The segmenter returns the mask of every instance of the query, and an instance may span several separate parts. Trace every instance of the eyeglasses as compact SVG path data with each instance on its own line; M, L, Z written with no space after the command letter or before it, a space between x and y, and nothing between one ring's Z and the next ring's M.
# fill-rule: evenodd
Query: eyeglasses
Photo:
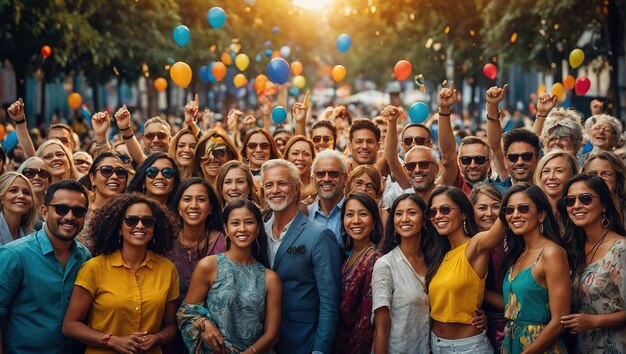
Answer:
M275 139L275 141L277 144L286 145L288 141L288 139L284 139L278 138L280 139Z
M117 156L120 160L122 163L127 164L131 162L131 158L128 155L124 154L117 154Z
M144 134L144 137L149 140L154 140L155 136L156 137L160 140L164 140L169 136L164 132L152 132Z
M101 175L106 178L107 178L111 177L114 172L116 176L120 178L125 178L128 176L128 172L125 168L121 167L115 167L108 165L104 165L99 167L99 168L95 170L96 172L100 171Z
M511 163L515 163L519 160L520 156L524 162L530 162L536 154L529 152L525 152L527 153L517 154L510 154L506 155L506 156Z
M162 176L167 179L170 179L174 177L175 171L173 168L166 168L160 169L156 167L150 167L146 169L146 176L151 179L155 178L161 171Z
M270 149L270 143L266 142L261 143L249 142L248 141L247 148L254 151L259 145L262 150L266 150Z
M91 163L87 160L79 159L75 159L74 161L75 165L83 165L87 164L90 165Z
M608 127L594 127L590 130L595 133L596 133L601 131L606 134L610 134L614 133L614 130L612 128Z
M333 138L329 136L321 136L317 135L312 137L312 141L316 144L318 144L323 141L325 144L329 144L329 143L334 141L334 138Z
M569 142L573 139L572 138L571 136L553 136L548 139L548 144L552 144L557 142L564 143L564 144Z
M416 136L412 137L405 137L403 140L404 145L409 146L411 146L414 142L415 144L416 145L423 145L426 143L427 139L427 138Z
M315 176L320 179L325 178L326 175L330 176L330 178L335 179L340 177L341 173L340 171L318 171L314 172Z
M142 225L147 228L151 228L155 225L156 221L157 220L153 217L149 216L140 217L136 216L125 216L124 219L125 224L129 227L134 227L141 221Z
M65 152L59 151L53 154L48 154L44 156L43 157L44 160L51 160L56 157L59 158L65 158L66 156Z
M50 174L47 170L43 169L31 168L25 168L22 172L23 175L29 179L30 179L34 178L37 174L40 178L47 179L51 176Z
M602 178L611 179L615 177L615 173L611 171L604 171L600 172L593 170L589 170L588 173L596 175Z
M516 206L510 205L505 207L505 215L511 215L517 210L522 214L528 214L528 213L532 207L536 207L537 206L527 204L523 203L525 204L519 204Z
M470 165L474 160L477 165L481 165L488 161L488 158L484 156L463 156L459 158L460 162L464 165Z
M364 181L360 179L358 179L354 181L354 186L357 188L362 189L367 192L375 191L376 190L376 186L372 183L367 183Z
M410 172L414 171L416 167L416 166L420 168L418 169L424 170L429 168L431 164L435 164L436 163L432 161L422 160L424 161L410 162L406 162L405 164L405 168Z
M435 217L437 213L438 212L445 216L450 214L454 209L459 209L448 205L444 205L439 208L431 208L427 210L425 214L426 216L427 217L431 219Z
M71 211L73 216L77 218L81 218L85 217L85 216L88 211L88 209L84 207L71 207L67 205L61 204L51 204L48 206L51 206L55 208L55 210L56 214L60 216L64 216L68 214L71 209Z
M592 204L593 200L593 198L601 198L598 196L596 196L590 193L582 193L581 195L575 196L568 195L563 198L563 201L567 208L568 207L573 207L576 202L576 198L582 204L586 206L588 206Z

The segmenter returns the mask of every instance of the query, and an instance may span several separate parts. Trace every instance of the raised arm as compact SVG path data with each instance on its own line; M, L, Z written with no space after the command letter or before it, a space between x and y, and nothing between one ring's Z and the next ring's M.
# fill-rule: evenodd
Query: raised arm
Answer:
M306 120L308 109L303 103L297 102L292 106L292 116L294 120L295 126L295 135L301 135L306 137Z
M21 97L18 100L9 106L8 111L9 116L15 121L15 128L18 140L23 150L26 157L29 158L35 156L35 150L34 145L28 131L27 122L25 116L24 102Z
M99 112L95 113L92 117L92 127L94 131L97 150L95 158L99 155L104 152L108 152L112 150L108 140L107 133L110 126L110 117L107 111L103 112Z
M203 134L197 125L197 119L199 108L199 98L196 92L194 101L190 101L185 105L184 110L185 123L188 129L190 129L197 138L198 138Z
M449 186L453 186L459 171L457 160L456 141L454 136L450 119L451 111L451 106L456 103L456 89L452 81L449 88L442 88L439 92L438 98L439 112L438 135L439 133L438 143L441 154L441 160L442 172L439 178L439 184Z
M544 126L545 120L550 112L556 105L558 98L557 96L550 93L544 93L539 96L537 102L537 111L536 118L533 124L532 130L536 135L540 137Z
M498 105L504 98L508 89L508 84L505 84L501 89L496 86L492 87L486 92L487 127L487 142L493 154L492 163L493 161L493 166L501 179L506 179L509 175L504 162L504 154L501 142L502 130Z
M139 164L145 160L146 156L143 152L141 145L135 136L133 130L131 120L131 116L125 104L115 113L115 118L119 128L122 133L123 140L127 147L131 156L136 163Z
M262 99L262 105L261 109L263 117L263 130L271 134L270 131L269 127L271 126L271 118L272 104L270 99L266 96L265 95Z
M400 110L394 106L386 106L381 113L381 115L387 118L388 128L384 146L384 154L383 154L392 176L402 189L406 189L411 187L411 185L405 174L404 169L399 159L397 150L398 146L398 139L397 122L400 116Z

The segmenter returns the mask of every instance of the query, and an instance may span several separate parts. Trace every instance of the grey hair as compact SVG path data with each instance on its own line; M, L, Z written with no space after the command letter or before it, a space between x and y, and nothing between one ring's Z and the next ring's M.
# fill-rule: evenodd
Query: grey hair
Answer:
M409 151L405 153L405 159L410 154L415 151L424 151L430 153L432 160L437 164L439 164L439 158L435 150L429 147L421 145L414 145Z
M585 122L585 130L588 135L593 127L598 123L603 122L607 122L611 126L616 137L615 140L615 145L619 146L620 141L622 138L623 127L621 122L617 118L607 114L601 114L599 115L595 115L589 118Z
M169 124L163 117L159 116L154 116L146 121L144 125L144 129L150 125L155 123L159 123L167 127L168 131L171 132L171 128Z
M264 182L264 176L265 172L273 168L278 167L284 167L288 169L290 173L292 179L292 183L299 186L300 182L299 172L297 168L293 163L283 159L272 159L267 161L262 164L260 172L260 176L261 186L263 186Z
M326 149L316 154L315 160L312 163L311 171L315 172L320 161L333 158L340 162L342 171L344 174L348 172L348 161L346 157L340 152L336 150Z
M572 109L556 108L549 113L544 124L541 135L541 139L545 148L551 136L571 136L574 144L575 151L579 151L583 144L583 133L581 123L583 116L578 112Z

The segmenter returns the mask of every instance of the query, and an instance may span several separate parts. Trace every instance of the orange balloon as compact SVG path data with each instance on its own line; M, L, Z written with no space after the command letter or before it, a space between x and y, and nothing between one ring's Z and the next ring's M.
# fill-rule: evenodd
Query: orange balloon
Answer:
M299 61L295 61L291 63L291 70L293 75L296 76L301 74L303 70L303 64Z
M277 88L275 84L270 81L267 81L265 85L264 91L263 94L269 96L271 96L277 93Z
M190 67L187 63L183 62L177 62L171 66L170 71L170 76L176 85L184 88L188 87L191 81L192 77L192 71Z
M552 94L556 96L560 99L563 98L565 92L565 88L563 85L563 84L556 82L552 87L552 91L551 89Z
M226 65L231 65L232 63L232 59L230 55L228 53L224 52L221 56L221 61Z
M217 81L221 81L224 77L226 74L226 66L221 62L217 62L213 65L212 69L212 73L215 78Z
M272 54L271 59L280 58L282 58L282 56L279 51L274 51Z
M78 109L80 106L82 102L82 98L81 95L75 92L73 92L68 96L67 101L68 105L73 109Z
M46 45L45 45L41 47L41 53L44 58L46 58L50 56L52 51L50 46Z
M564 85L566 89L570 90L574 89L575 85L575 78L571 75L567 75L563 81L563 85Z
M154 88L159 92L160 92L164 91L167 87L168 84L166 79L160 77L154 80Z
M344 79L346 75L346 70L344 66L340 65L337 65L332 69L331 76L335 82L338 82Z
M396 64L394 68L394 74L397 80L403 80L407 79L410 75L412 71L412 68L411 63L406 60L401 60L396 63Z
M4 125L0 124L0 140L2 140L6 134L5 128Z
M247 78L242 74L240 73L236 75L235 75L233 79L233 83L235 87L239 88L245 86L248 82Z
M268 81L269 80L267 76L263 74L259 74L256 78L255 80L255 84L254 85L256 90L259 91L265 89L265 86Z

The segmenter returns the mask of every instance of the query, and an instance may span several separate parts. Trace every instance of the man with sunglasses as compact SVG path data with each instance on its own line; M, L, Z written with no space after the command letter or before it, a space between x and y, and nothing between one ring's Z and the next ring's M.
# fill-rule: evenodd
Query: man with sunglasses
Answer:
M331 121L327 120L319 120L313 124L310 132L311 138L315 146L316 154L326 149L336 149L337 131L335 125Z
M45 196L41 211L45 221L42 230L8 244L0 248L0 327L3 353L72 353L73 341L62 334L62 324L78 272L84 262L91 258L89 251L74 239L83 227L88 205L88 195L83 186L74 180L63 180L50 186Z

